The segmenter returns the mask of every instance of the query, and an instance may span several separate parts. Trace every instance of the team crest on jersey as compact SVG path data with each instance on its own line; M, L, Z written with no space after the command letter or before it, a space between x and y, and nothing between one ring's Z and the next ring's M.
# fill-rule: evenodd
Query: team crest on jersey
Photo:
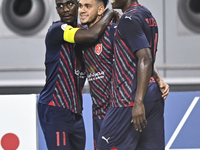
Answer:
M62 23L61 28L64 32L65 30L68 25L66 24L63 24Z
M95 47L95 53L98 55L100 55L102 51L102 44L97 44Z

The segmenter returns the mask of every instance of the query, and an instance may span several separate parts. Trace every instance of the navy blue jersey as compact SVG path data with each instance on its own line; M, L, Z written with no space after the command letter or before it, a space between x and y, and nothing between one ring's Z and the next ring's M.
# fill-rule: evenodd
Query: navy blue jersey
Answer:
M149 10L143 6L136 4L132 4L123 14L120 20L116 31L114 43L114 58L115 60L113 70L112 103L111 101L112 107L125 107L132 106L135 98L137 83L137 72L138 60L136 55L136 51L145 48L150 48L153 60L152 67L153 69L157 49L158 33L157 23ZM161 93L157 84L153 79L151 79L145 97L144 102L149 101L153 101L161 98Z
M85 51L83 51L84 55L85 65L88 79L90 87L90 92L93 103L93 118L96 119L101 119L105 118L105 115L107 111L109 104L110 97L111 81L112 76L113 56L113 47L114 35L116 28L116 24L110 23L105 32L97 43L94 44L89 46Z
M75 53L75 44L68 43L63 40L63 26L67 25L62 22L55 22L49 29L45 39L46 49L45 68L46 66L46 83L40 95L39 102L45 104L51 105L52 106L56 106L68 109L75 113L82 113L82 95L81 91L84 85L85 79L83 69L84 71L84 64L80 62L81 58L77 59L78 54Z

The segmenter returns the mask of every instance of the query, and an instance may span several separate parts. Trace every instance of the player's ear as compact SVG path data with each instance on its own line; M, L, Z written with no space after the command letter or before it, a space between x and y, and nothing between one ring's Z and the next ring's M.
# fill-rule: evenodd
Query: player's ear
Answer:
M98 8L98 15L102 15L105 9L104 5L100 5Z

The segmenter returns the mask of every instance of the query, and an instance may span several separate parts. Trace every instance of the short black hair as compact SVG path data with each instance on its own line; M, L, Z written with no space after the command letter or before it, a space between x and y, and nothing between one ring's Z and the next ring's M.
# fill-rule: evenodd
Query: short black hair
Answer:
M105 9L108 3L108 0L97 0L95 1L103 2Z

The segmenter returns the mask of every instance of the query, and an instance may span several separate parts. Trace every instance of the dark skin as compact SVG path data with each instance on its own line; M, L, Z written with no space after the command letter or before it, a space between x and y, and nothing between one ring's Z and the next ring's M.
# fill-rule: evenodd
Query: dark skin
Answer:
M137 81L137 86L135 99L134 104L134 106L132 110L132 119L131 121L134 125L136 131L142 132L142 130L145 126L147 123L146 117L145 114L145 108L143 102L151 76L152 68L151 63L152 65L152 59L151 55L150 50L149 48L143 48L145 49L138 50L136 53L137 58L138 58ZM115 8L120 9L124 12L132 3L138 4L138 1L136 0L114 0L116 1L112 3L112 6L115 10Z
M154 70L153 77L155 81L156 81L160 88L161 93L162 91L162 96L165 101L169 93L170 88L169 90L169 85L163 81L161 77L159 76L156 66L154 66Z
M101 20L98 21L93 27L88 30L80 29L75 33L75 38L74 36L75 42L76 43L92 43L98 40L99 38L104 32L112 18L113 14L113 10L107 10ZM78 4L76 0L56 0L56 5L57 13L59 14L61 21L66 23L74 27L77 27L77 14Z
M132 118L131 122L133 123L136 130L137 131L142 132L142 129L146 127L144 126L148 123L147 122L145 114L145 110L143 102L147 89L150 79L152 71L152 65L151 67L152 62L152 58L151 56L150 49L148 48L143 48L145 49L141 49L136 52L136 55L138 59L138 63L137 78L138 76L137 82L137 86L135 99L134 106L132 110ZM115 9L120 9L124 12L132 3L138 4L138 1L136 0L116 0L111 3L114 10ZM156 70L154 70L153 75L154 78L158 84L163 94L163 96L164 100L167 96L169 92L169 86L165 83L162 80L159 76Z
M151 67L152 62L152 58L151 56L150 49L148 48L143 48L145 49L138 50L136 53L136 55L138 59L138 67L137 74L138 80L136 94L135 99L134 106L132 110L132 120L131 122L133 123L136 130L137 131L142 132L142 130L145 126L147 123L147 121L145 115L145 110L143 102L147 89L150 80L152 69L152 65Z

